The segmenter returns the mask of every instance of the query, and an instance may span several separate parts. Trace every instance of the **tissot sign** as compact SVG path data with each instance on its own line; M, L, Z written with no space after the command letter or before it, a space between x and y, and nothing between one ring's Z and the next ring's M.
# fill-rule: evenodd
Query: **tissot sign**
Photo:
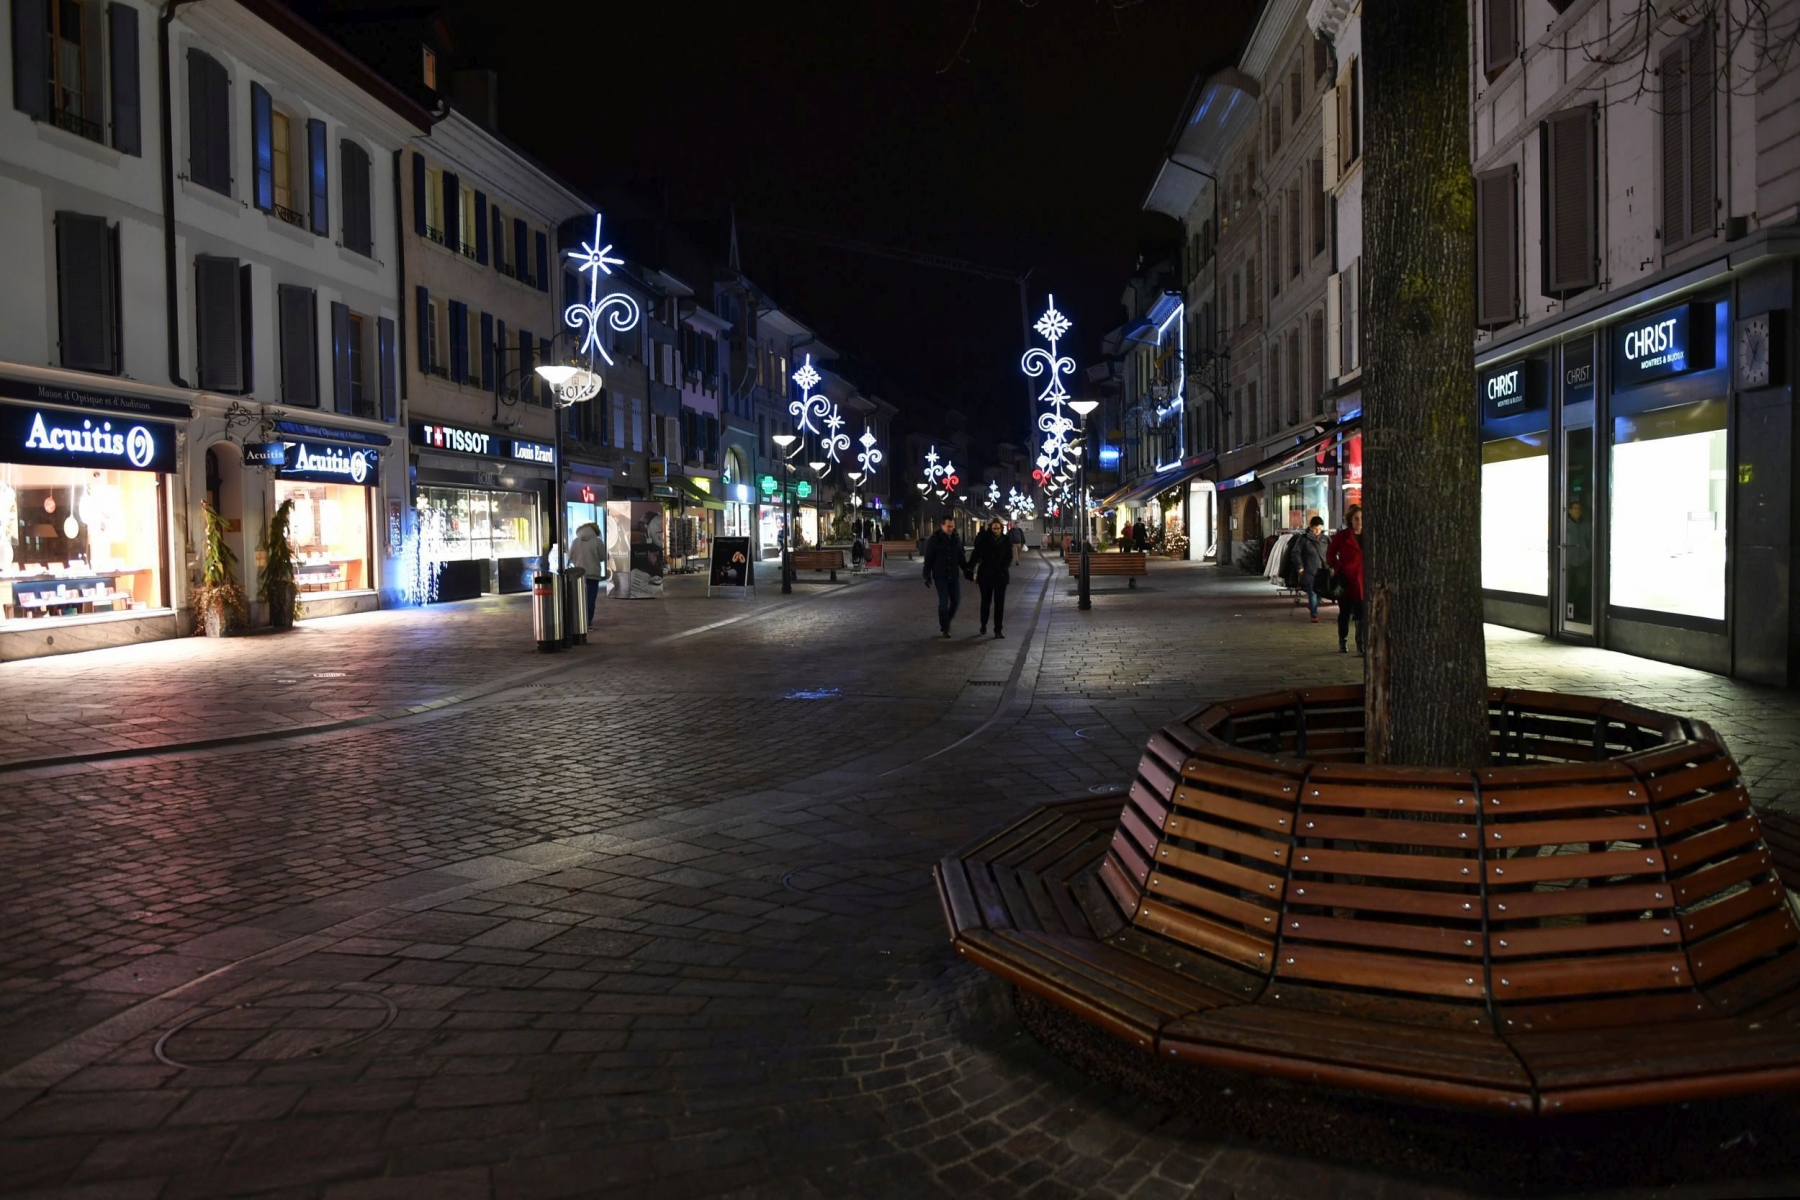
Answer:
M413 425L413 440L416 444L433 449L472 455L495 457L501 453L501 439L486 432L441 424L415 421Z
M1520 360L1484 371L1480 374L1478 383L1484 419L1498 420L1541 407L1544 400L1543 392L1538 382L1535 364L1529 360Z
M316 482L330 482L373 487L378 483L378 452L369 448L311 441L290 440L285 443L285 462L276 470L280 478Z
M1682 305L1678 307L1634 317L1613 330L1614 371L1616 385L1623 387L1711 366L1710 329L1700 328L1711 309L1703 305Z
M162 422L46 408L0 405L0 461L22 464L148 471L167 474L175 470L175 427Z

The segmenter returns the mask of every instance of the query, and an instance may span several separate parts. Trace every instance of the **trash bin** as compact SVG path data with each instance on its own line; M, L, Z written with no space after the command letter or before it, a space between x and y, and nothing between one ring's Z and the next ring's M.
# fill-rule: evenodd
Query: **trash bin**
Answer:
M588 615L584 582L586 575L585 569L580 567L567 567L562 572L563 608L563 645L587 645Z
M563 616L560 578L555 573L540 571L533 575L533 625L538 648L542 652L557 652L563 648Z

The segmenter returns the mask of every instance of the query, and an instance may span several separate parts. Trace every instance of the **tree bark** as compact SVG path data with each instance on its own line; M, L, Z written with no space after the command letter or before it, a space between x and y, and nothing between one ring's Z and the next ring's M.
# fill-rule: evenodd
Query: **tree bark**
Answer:
M1480 589L1480 442L1472 347L1475 314L1474 211L1470 154L1468 5L1440 0L1375 0L1364 8L1364 236L1366 379L1364 398L1365 562L1370 626L1365 719L1370 763L1475 767L1488 761L1485 652Z

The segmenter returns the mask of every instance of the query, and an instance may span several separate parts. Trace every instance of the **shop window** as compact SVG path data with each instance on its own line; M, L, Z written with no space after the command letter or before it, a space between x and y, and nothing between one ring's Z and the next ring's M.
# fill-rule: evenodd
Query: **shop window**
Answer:
M440 561L478 561L533 557L541 552L539 497L535 494L461 488L421 486L418 490L418 507L436 533L433 551Z
M368 507L372 490L366 487L276 479L275 502L293 501L294 507L290 521L290 543L297 561L296 580L301 596L368 589L374 586L369 571L370 549Z
M102 217L62 212L55 214L60 364L67 368L115 374L120 370L118 231Z
M162 508L158 476L149 472L89 470L46 466L0 464L0 629L54 617L96 616L166 607L162 574Z
M1549 462L1548 436L1542 433L1487 442L1483 444L1481 530L1483 589L1532 596L1548 596Z
M1717 620L1725 619L1727 462L1726 401L1711 400L1614 419L1611 471L1609 601L1612 606Z

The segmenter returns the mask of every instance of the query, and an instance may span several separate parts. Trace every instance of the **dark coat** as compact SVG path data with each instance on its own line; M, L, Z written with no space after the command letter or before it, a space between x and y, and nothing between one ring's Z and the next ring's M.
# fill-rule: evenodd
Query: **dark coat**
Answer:
M1296 537L1298 565L1299 571L1303 578L1316 572L1326 564L1326 556L1328 548L1328 540L1322 532L1316 535L1306 532Z
M1007 582L1013 555L1012 544L1005 534L997 536L985 528L976 535L969 562L975 567L977 581L987 585L999 585Z
M948 579L968 570L968 562L960 535L955 533L945 534L941 529L933 532L925 544L923 556L923 570L925 579Z
M1365 597L1364 582L1363 553L1358 536L1346 526L1333 535L1327 551L1327 562L1338 574L1342 581L1342 598L1346 600L1362 601Z

